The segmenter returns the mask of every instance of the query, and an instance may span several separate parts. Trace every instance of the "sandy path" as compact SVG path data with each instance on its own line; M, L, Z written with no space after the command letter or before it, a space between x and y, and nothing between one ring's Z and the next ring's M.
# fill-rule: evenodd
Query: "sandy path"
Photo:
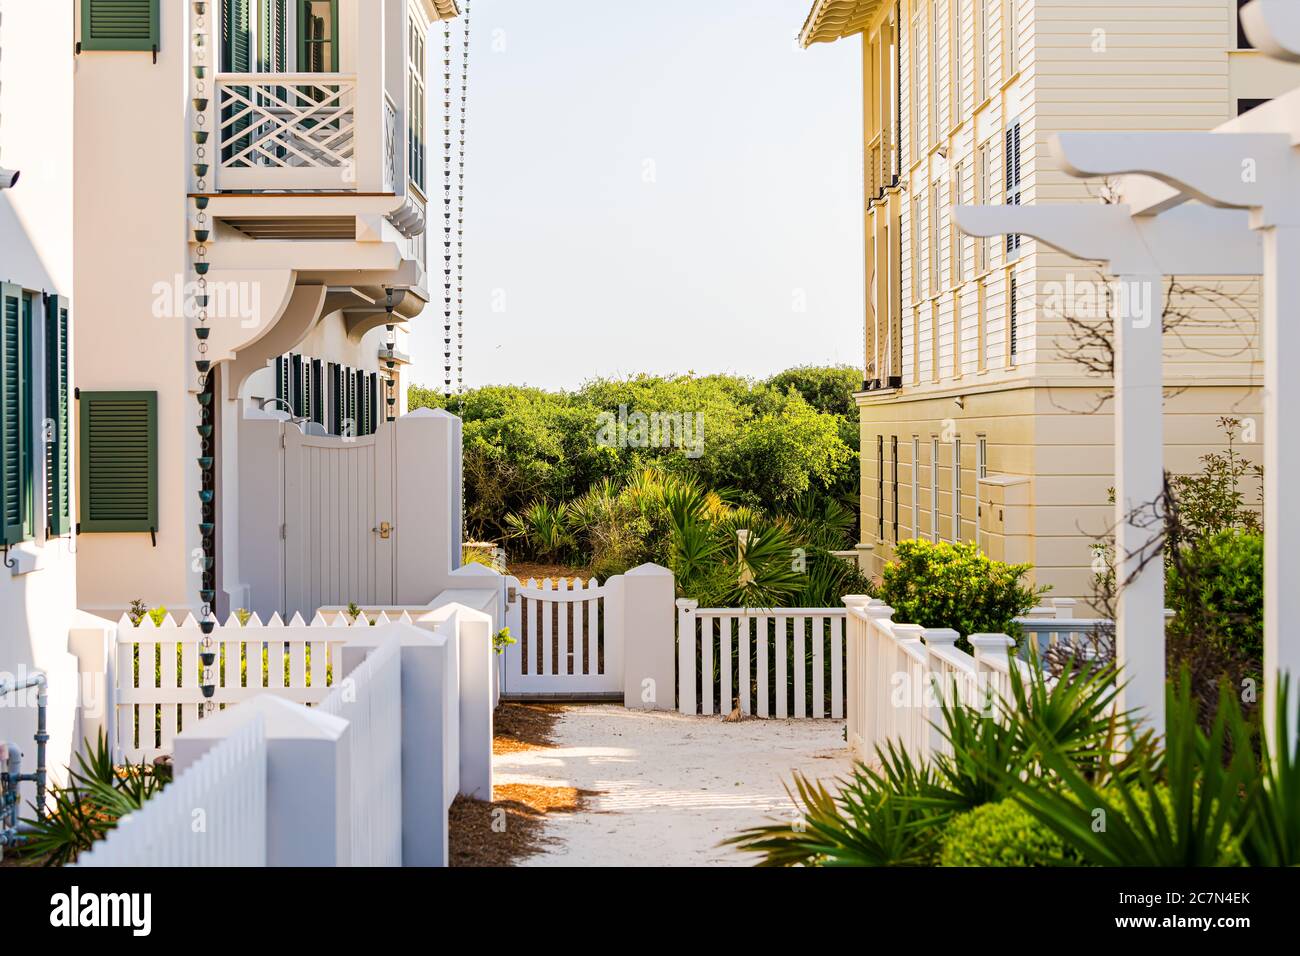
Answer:
M777 815L789 817L792 807L783 787L795 768L814 778L828 779L846 773L850 764L842 738L843 721L751 720L730 724L714 718L631 711L613 705L570 707L558 721L553 748L498 755L494 762L497 782L565 786L601 792L590 798L586 812L551 817L545 832L559 844L523 865L651 866L752 865L753 857L716 844L742 829Z

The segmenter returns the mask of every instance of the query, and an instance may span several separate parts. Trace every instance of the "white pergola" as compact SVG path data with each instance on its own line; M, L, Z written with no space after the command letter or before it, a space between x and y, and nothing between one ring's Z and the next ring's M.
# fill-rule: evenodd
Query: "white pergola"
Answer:
M957 207L957 226L974 237L1024 233L1077 258L1103 261L1121 284L1120 313L1115 316L1115 368L1117 580L1122 583L1117 614L1117 653L1127 681L1123 704L1143 710L1154 729L1164 728L1163 564L1158 558L1138 572L1160 529L1133 518L1135 510L1158 499L1163 488L1161 320L1164 277L1177 274L1261 276L1264 363L1265 575L1265 695L1273 701L1280 674L1300 675L1300 634L1283 635L1284 622L1300 628L1300 506L1289 506L1285 490L1300 478L1300 446L1284 415L1300 413L1300 374L1286 374L1286 358L1300 360L1300 92L1295 90L1209 132L1083 133L1057 135L1051 145L1065 171L1079 178L1121 177L1122 205L1069 205ZM1253 0L1241 13L1251 44L1271 57L1300 63L1300 4L1292 0Z

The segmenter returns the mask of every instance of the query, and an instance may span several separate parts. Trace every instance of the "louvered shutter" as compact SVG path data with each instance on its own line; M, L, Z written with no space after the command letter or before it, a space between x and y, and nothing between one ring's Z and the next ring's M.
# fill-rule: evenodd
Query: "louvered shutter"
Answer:
M47 432L44 436L46 452L46 517L48 532L52 537L68 534L71 526L70 455L70 375L69 306L67 299L59 296L49 296L46 301L46 334Z
M287 49L287 8L288 0L262 0L261 6L259 53L259 68L261 72L281 73L288 72Z
M302 355L294 354L289 357L290 379L290 392L289 399L291 414L295 417L304 417L306 412L305 397L305 382Z
M1020 123L1015 123L1005 131L1005 159L1006 205L1020 205L1021 199ZM1021 236L1017 234L1008 234L1006 238L1006 249L1009 254L1021 246Z
M24 485L24 409L25 373L23 333L23 295L21 287L4 283L0 288L0 544L13 545L24 539L25 497Z
M310 376L311 408L310 413L311 420L323 425L325 421L324 384L323 379L323 365L320 359L311 359Z
M371 433L377 433L379 422L379 400L378 377L378 373L370 373L369 378L369 394L370 428Z
M156 531L158 527L157 487L157 392L94 392L82 391L79 397L79 460L80 482L79 532L85 533L140 532Z
M93 51L154 51L160 45L159 0L82 0L81 49Z

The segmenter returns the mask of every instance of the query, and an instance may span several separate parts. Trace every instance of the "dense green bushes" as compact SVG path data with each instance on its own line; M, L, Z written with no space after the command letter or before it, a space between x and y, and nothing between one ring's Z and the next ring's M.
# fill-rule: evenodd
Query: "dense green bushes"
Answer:
M1034 607L1045 590L1035 591L1020 582L1032 566L1027 564L1010 565L989 559L972 543L932 543L918 539L899 542L895 549L895 560L883 568L880 598L894 610L894 620L927 627L956 629L964 640L971 633L1003 633L1019 638L1019 629L1013 620Z
M1178 561L1167 563L1166 586L1167 604L1176 612L1168 627L1171 639L1197 639L1213 643L1220 653L1258 665L1263 657L1263 535L1256 533L1226 530L1202 538L1182 552Z
M794 369L758 382L734 376L640 376L625 380L595 380L570 393L511 386L475 389L451 401L464 422L464 467L469 535L484 540L501 540L509 533L505 518L544 502L551 507L576 501L608 481L621 487L647 468L693 480L705 488L730 489L732 503L778 514L807 494L856 506L858 479L857 457L859 424L851 393L860 386L860 372L847 368ZM433 390L413 386L408 393L410 407L443 407L443 395ZM637 415L657 415L678 427L639 429Z
M948 867L994 866L1009 867L1055 866L1076 864L1079 858L1069 850L1059 836L1043 826L1012 798L1000 802L986 804L954 818L945 829L940 860L942 865Z

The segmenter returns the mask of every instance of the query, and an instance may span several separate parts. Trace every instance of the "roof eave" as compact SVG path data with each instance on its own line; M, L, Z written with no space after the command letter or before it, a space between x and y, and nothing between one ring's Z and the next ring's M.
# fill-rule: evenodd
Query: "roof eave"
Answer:
M863 32L887 0L815 0L800 34L800 44L804 49L815 43L827 43Z

